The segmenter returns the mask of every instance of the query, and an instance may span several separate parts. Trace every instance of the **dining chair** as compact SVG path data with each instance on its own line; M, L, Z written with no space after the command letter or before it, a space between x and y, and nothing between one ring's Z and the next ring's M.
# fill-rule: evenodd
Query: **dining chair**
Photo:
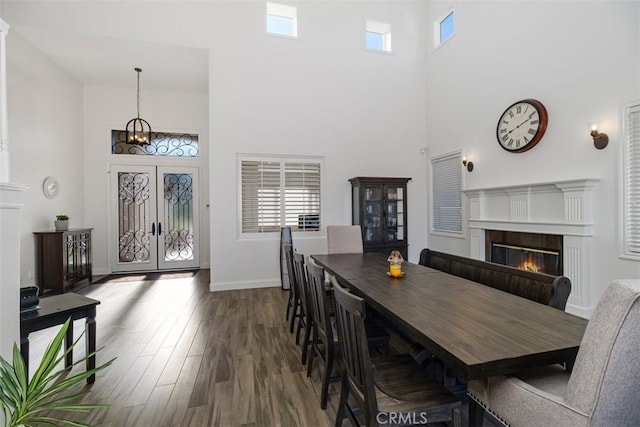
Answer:
M297 284L300 291L301 309L301 314L298 323L296 334L296 344L299 344L300 333L303 331L301 361L303 365L306 364L309 345L310 341L313 322L313 315L311 311L310 294L305 266L304 254L293 252L294 273Z
M588 323L571 374L559 365L548 366L506 376L498 376L468 382L468 395L479 403L480 409L476 415L481 421L486 410L504 423L513 426L640 426L640 363L636 360L640 350L640 280L616 280L609 285Z
M325 280L324 269L316 265L312 262L307 262L306 265L309 292L311 296L310 301L310 311L313 315L311 343L309 357L307 365L307 376L310 376L312 369L315 356L321 357L323 363L321 392L320 400L322 409L326 409L327 404L328 388L335 358L335 353L337 345L337 338L334 333L330 317L330 307Z
M328 252L329 254L352 253L363 253L363 244L361 227L358 225L329 225L327 228L327 238Z
M334 279L333 283L338 331L342 346L343 367L340 398L336 417L335 426L340 427L347 416L355 426L360 426L358 414L364 419L364 424L368 427L382 425L405 425L391 422L391 415L397 420L403 420L408 424L419 422L430 423L453 421L453 426L459 426L460 420L459 415L460 401L440 384L433 379L408 354L371 358L369 354L364 321L366 316L364 300L341 287Z
M295 324L295 320L301 316L301 303L299 285L296 279L293 258L294 253L293 246L288 244L284 244L285 259L290 283L290 292L287 304L287 317L289 321L290 334L294 332Z

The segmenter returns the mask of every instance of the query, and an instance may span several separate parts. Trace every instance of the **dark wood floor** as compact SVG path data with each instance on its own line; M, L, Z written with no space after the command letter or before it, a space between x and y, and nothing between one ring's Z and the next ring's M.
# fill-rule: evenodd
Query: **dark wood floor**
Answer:
M326 413L319 408L318 371L308 379L300 361L300 349L289 332L284 317L287 293L278 288L217 292L209 293L209 270L194 272L141 276L107 281L80 288L75 292L100 300L97 317L97 333L98 347L105 346L98 354L98 363L117 356L113 365L98 374L94 385L85 387L89 392L85 401L107 403L111 406L75 418L98 426L226 426L333 426L338 384L331 384L329 406ZM35 367L46 345L56 332L56 327L31 334L31 366ZM84 338L78 344L75 359L84 354ZM75 327L76 336L83 330L83 321L76 321Z

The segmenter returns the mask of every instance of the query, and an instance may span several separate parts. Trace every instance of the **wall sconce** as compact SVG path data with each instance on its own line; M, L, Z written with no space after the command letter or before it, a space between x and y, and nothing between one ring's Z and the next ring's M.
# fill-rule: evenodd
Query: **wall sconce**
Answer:
M466 167L466 168L468 172L472 172L474 167L473 162L469 161L466 160L466 157L463 157L462 162L463 166Z
M590 134L593 138L593 142L596 149L603 149L608 145L609 139L607 134L603 133L599 133L597 128L598 128L597 124L593 124L591 127L591 131Z

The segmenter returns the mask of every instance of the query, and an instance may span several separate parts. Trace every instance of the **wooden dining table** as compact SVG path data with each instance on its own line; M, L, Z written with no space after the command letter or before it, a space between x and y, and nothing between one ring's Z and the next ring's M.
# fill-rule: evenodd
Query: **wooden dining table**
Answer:
M401 279L388 276L389 267L385 255L377 253L312 255L312 259L352 292L364 298L366 303L396 324L408 335L433 353L458 374L468 380L512 373L533 367L565 362L572 367L587 324L587 320L545 305L459 277L427 267L406 262L402 264L404 275ZM477 406L470 398L470 425L474 425Z

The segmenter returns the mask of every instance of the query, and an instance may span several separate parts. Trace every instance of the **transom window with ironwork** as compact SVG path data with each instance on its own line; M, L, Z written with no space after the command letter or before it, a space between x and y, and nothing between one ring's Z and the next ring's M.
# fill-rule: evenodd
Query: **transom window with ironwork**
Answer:
M112 130L112 154L146 155L157 156L186 157L199 157L199 146L198 135L194 134L161 132L151 132L151 139L148 144L140 145L127 143L124 130Z

